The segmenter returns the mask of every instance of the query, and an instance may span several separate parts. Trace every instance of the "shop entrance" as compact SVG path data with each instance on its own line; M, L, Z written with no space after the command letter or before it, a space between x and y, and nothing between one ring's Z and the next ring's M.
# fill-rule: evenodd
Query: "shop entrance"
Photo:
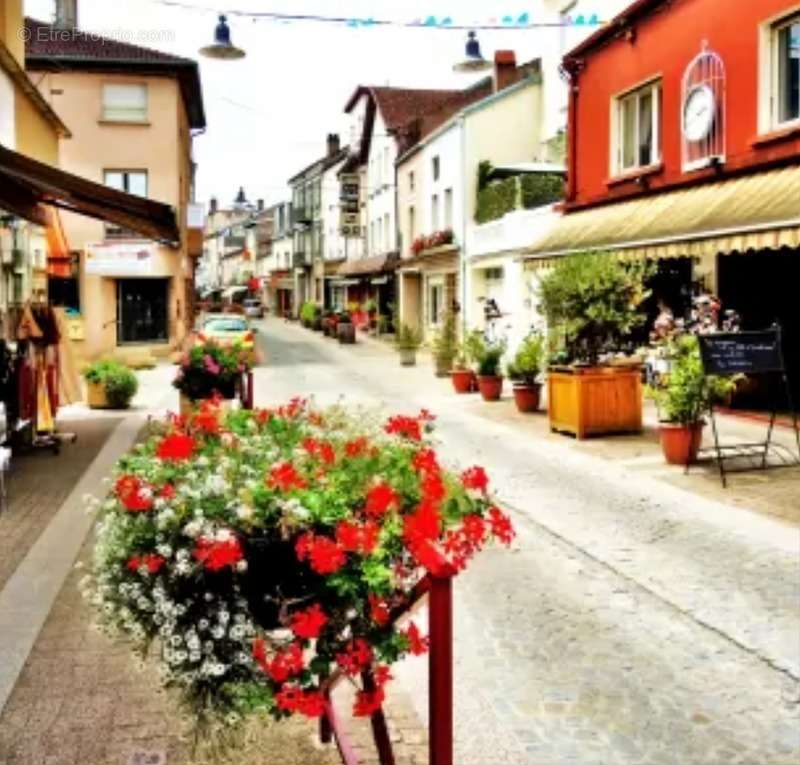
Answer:
M117 300L118 344L141 343L159 343L168 341L168 279L117 279Z
M785 248L777 251L754 251L718 256L717 262L719 287L719 295L724 309L731 309L740 313L743 330L763 330L778 322L783 327L783 348L793 396L796 404L800 401L800 308L798 304L797 291L800 284L800 250ZM762 394L755 403L763 406L767 403Z

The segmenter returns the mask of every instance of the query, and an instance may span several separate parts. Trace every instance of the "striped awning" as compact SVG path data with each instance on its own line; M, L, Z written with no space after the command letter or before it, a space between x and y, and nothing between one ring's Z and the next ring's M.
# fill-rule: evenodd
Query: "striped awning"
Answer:
M649 258L691 257L787 247L800 247L800 167L796 166L654 195L566 214L547 235L526 251L525 257L534 268L536 261L589 250L603 250L615 252L621 257L634 259Z

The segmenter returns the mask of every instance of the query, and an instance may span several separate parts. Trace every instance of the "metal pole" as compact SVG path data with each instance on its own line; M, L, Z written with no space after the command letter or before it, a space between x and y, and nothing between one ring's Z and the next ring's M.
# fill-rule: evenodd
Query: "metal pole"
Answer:
M452 604L452 576L432 576L429 597L430 636L429 672L429 765L453 765L453 627Z

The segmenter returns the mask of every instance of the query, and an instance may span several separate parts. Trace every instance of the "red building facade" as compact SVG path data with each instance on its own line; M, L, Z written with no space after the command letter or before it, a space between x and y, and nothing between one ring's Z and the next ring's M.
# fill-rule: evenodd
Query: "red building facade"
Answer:
M800 1L787 0L639 0L605 29L601 30L564 58L564 68L571 74L571 100L569 158L570 179L567 207L574 209L601 202L722 178L800 160L800 114L797 110L797 75L790 70L800 58ZM701 107L718 108L725 146L721 162L686 171L682 163L685 118L692 118L683 82L687 67L704 49L718 56L725 72L720 104L696 104L695 115ZM651 104L639 102L640 114L628 125L643 133L642 117L653 116L651 161L638 162L639 157L620 159L624 150L623 99L651 87Z

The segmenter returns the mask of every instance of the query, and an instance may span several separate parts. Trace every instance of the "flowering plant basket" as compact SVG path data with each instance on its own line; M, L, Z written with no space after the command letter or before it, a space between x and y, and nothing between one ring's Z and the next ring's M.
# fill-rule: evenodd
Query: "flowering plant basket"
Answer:
M233 411L223 418L213 401L204 402L188 419L173 418L162 432L137 447L117 465L114 488L102 506L92 572L85 585L103 623L144 648L155 641L168 685L178 686L197 719L234 726L252 713L267 712L279 719L294 713L316 718L324 713L325 692L332 678L345 674L357 684L353 713L358 716L372 715L382 704L392 664L408 653L425 653L428 641L413 622L400 626L392 617L406 606L424 574L463 569L474 554L493 538L509 544L514 534L508 517L492 503L484 470L475 466L459 474L443 468L428 438L433 419L427 412L372 422L364 411L350 413L339 407L318 411L299 399L275 410Z
M225 399L233 399L236 395L237 385L243 375L252 369L252 353L236 344L230 345L222 345L209 340L184 353L180 361L179 370L172 385L191 400L209 399L216 394Z

